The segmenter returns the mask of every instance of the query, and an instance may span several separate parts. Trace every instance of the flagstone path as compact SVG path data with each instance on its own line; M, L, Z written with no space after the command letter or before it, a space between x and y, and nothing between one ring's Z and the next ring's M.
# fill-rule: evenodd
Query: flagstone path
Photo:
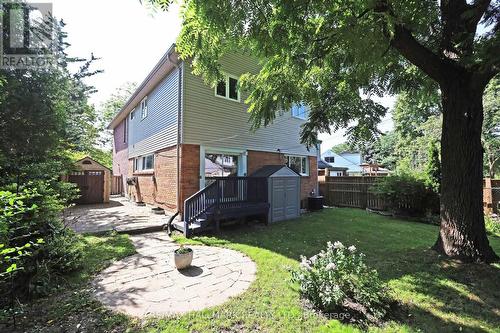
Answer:
M255 278L256 270L256 265L251 259L239 252L223 248L204 246L190 246L194 252L194 259L191 267L181 271L176 270L173 261L173 250L178 247L168 236L164 231L146 234L130 236L138 253L115 263L100 273L93 283L97 299L110 309L137 317L180 314L222 304L230 298L238 295L244 292Z

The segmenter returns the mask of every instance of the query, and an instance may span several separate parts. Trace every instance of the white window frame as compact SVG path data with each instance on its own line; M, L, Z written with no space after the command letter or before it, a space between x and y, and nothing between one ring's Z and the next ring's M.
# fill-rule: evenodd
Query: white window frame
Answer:
M130 116L130 120L133 120L135 115L135 109L131 111Z
M294 118L303 120L307 120L309 112L308 108L306 105L302 104L296 104L291 108L290 113L291 111L291 116ZM300 114L294 115L293 107L303 107L305 111L303 114Z
M324 158L325 162L330 163L335 163L335 157L333 156L327 156ZM333 161L328 161L328 159L330 159L333 158Z
M149 154L140 156L134 158L134 162L133 169L134 167L134 172L143 172L154 171L155 161L155 155L153 154ZM145 168L145 164L146 158L150 157L151 155L152 159L152 168L148 168L148 169Z
M305 170L300 170L299 174L302 176L309 176L310 174L310 169L309 160L308 156L296 155L287 155L289 154L285 155L286 164L289 168L289 160L291 157L305 159ZM302 163L301 161L301 165L302 167Z
M140 104L141 114L141 120L144 120L148 115L148 109L147 100L147 96L143 98Z
M240 102L240 90L238 87L239 81L239 77L227 73L223 73L224 78L225 82L225 96L218 95L217 92L217 88L218 82L215 86L214 92L215 96L221 98L232 101L236 102ZM229 86L230 78L237 80L237 99L234 99L229 97Z

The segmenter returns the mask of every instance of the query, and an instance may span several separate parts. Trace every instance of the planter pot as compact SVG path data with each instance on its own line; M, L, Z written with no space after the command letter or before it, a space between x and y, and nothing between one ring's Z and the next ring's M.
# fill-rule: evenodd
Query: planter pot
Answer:
M152 212L155 214L160 215L164 215L165 212L164 209L155 207L156 208L152 208Z
M189 248L189 252L183 253L177 253L177 249L174 253L174 261L175 265L178 270L184 269L190 266L192 262L193 258L193 250Z

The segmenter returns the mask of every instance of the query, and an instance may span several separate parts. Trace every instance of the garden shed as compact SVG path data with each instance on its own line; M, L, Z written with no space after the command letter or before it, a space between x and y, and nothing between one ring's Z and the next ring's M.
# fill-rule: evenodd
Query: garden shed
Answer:
M268 165L261 168L251 175L253 177L263 177L268 178L268 199L270 206L268 219L270 222L274 222L296 218L300 216L300 195L301 191L300 184L300 175L290 168L284 165Z
M67 181L77 184L80 191L80 198L75 202L82 204L105 203L109 202L111 186L111 170L93 159L87 156L75 162L75 170L67 176Z

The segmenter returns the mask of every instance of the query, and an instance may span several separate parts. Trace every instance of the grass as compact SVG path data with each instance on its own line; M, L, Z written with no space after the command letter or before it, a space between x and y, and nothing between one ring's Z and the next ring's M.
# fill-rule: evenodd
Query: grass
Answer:
M339 240L346 244L353 244L367 255L367 262L377 270L390 287L392 297L401 303L401 309L394 320L381 328L370 328L370 331L403 332L499 332L500 322L500 267L474 264L459 264L441 257L429 249L437 237L438 227L419 223L396 220L353 209L329 209L322 212L308 215L297 220L278 223L268 227L229 230L216 237L176 238L179 243L221 246L241 251L251 257L258 266L257 279L246 293L218 307L182 316L150 320L144 329L147 332L249 332L253 331L276 332L357 332L355 327L341 324L335 320L329 320L311 310L304 308L296 289L290 282L289 267L297 267L300 254L315 255L329 241ZM496 251L500 253L500 239L492 236L491 243Z
M255 261L258 269L256 280L246 292L217 307L180 316L148 319L141 323L124 315L114 314L92 299L88 284L91 277L112 262L135 252L127 236L114 234L103 237L84 236L80 244L85 250L85 267L68 278L69 286L48 298L34 302L27 311L22 331L35 332L61 332L76 331L77 324L82 332L309 332L360 332L358 328L329 319L303 305L296 287L290 281L289 269L297 267L300 254L314 255L330 241L339 240L348 245L353 244L366 255L368 264L376 268L390 287L392 297L400 303L400 309L386 326L369 328L370 332L500 332L500 265L459 264L441 257L429 249L437 237L438 227L424 224L392 219L354 209L327 209L321 212L307 215L297 220L278 223L267 226L254 226L225 229L217 237L175 238L181 244L201 244L231 248L245 253ZM491 245L500 254L500 237L490 237Z
M93 299L88 283L93 276L113 262L135 253L135 249L127 235L120 235L112 233L101 237L91 236L79 236L79 245L83 250L83 268L65 277L67 281L64 285L54 290L54 293L44 298L37 299L26 307L23 314L19 320L19 324L17 328L20 332L97 332L123 332L127 326L133 327L134 323L128 316L115 314L103 307L100 303Z

